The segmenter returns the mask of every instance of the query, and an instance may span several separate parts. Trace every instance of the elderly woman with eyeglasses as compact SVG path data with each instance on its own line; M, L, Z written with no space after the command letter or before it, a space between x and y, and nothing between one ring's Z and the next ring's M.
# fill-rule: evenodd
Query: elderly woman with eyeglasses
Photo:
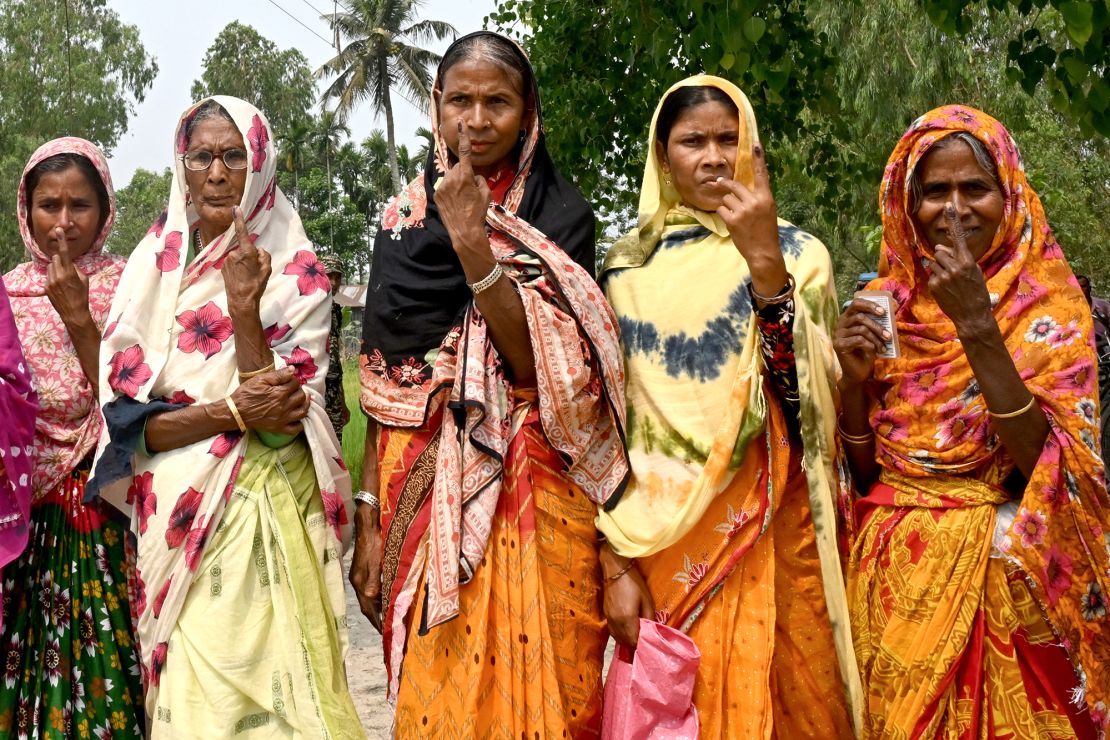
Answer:
M111 438L102 450L93 480L108 498L115 481L129 481L132 526L139 536L136 611L149 729L152 737L227 737L250 729L252 737L359 737L362 731L345 681L346 621L340 560L351 487L323 402L331 303L330 284L295 211L276 184L276 155L268 122L256 108L235 98L215 97L191 107L181 119L175 140L178 162L168 208L132 255L113 305L101 353L102 402Z

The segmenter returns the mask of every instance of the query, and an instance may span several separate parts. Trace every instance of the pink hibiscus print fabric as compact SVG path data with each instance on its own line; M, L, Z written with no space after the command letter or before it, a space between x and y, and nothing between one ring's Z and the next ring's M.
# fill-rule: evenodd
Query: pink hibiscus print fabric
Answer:
M170 515L169 521L165 536L166 544L172 549L180 547L187 535L196 516L203 497L202 492L190 487L185 493L181 494Z
M241 438L242 434L238 432L226 432L217 436L213 441L208 452L218 458L224 458L230 453Z
M127 495L127 502L134 506L138 519L140 535L146 534L149 517L157 513L157 498L152 489L153 483L153 473L145 472L134 478Z
M184 328L178 339L177 347L185 353L199 351L208 359L219 352L224 342L231 336L233 328L232 320L223 314L219 307L212 300L199 309L186 311L177 316L176 322Z
M341 496L333 491L321 491L321 497L324 505L326 520L333 529L337 538L342 538L341 532L343 525L347 524L348 519L344 502Z
M145 356L141 347L136 344L113 355L109 363L111 368L108 381L111 388L120 394L132 397L138 395L140 388L153 377L149 366L144 362Z
M182 232L178 231L174 231L165 236L164 249L156 254L156 264L159 270L164 273L175 270L181 265L181 248L183 241Z
M299 381L302 385L313 379L316 375L318 368L310 354L305 350L299 346L294 348L290 356L283 356L283 358L289 366L293 367Z
M280 324L274 323L264 329L264 335L268 343L271 347L278 343L288 334L291 329L290 324Z
M260 172L266 159L266 147L269 140L269 135L266 127L259 115L254 115L251 128L249 129L247 138L252 154L252 172Z
M316 291L330 291L331 286L325 270L314 253L307 250L300 250L295 255L293 261L288 264L282 274L297 276L297 286L301 296L307 296Z

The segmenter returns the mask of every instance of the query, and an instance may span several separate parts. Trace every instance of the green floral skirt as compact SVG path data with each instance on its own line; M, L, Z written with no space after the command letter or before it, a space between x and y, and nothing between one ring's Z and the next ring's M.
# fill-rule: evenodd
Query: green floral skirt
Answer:
M128 578L133 575L134 552L124 525L107 517L100 504L81 504L88 473L80 470L32 506L30 541L22 556L3 569L3 628L0 641L4 662L0 688L0 738L125 738L142 736L142 689L133 637Z

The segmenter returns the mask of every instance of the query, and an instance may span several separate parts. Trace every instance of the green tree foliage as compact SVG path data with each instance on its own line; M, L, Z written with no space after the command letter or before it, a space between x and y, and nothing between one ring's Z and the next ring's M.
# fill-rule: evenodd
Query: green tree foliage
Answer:
M1110 288L1110 267L1097 257L1110 241L1110 187L1110 155L1105 138L1085 134L1083 125L1051 108L1052 88L1042 83L1029 95L1007 70L1009 40L1033 30L1047 38L1066 37L1066 22L1059 12L1032 16L1007 7L977 13L958 36L939 27L923 10L919 0L851 1L815 0L773 3L713 3L696 0L582 2L559 0L509 1L489 20L505 29L527 27L525 38L544 95L547 130L554 157L594 203L611 233L628 228L634 217L650 116L666 87L685 76L704 70L736 81L751 99L766 147L780 215L819 236L830 247L843 291L849 290L859 272L875 268L881 230L876 198L885 163L897 140L916 117L940 104L965 103L989 112L1007 124L1021 147L1033 184L1044 199L1049 218L1076 269L1088 271L1102 289Z
M3 104L0 108L0 183L0 212L8 216L15 213L16 184L30 154L43 142L62 135L79 135L96 143L108 153L116 145L157 74L157 63L140 42L138 28L124 23L104 0L68 0L39 0L35 2L0 0L0 80L3 86ZM24 251L14 218L0 218L0 267L5 271L23 258Z
M530 54L543 96L549 143L554 158L598 208L601 219L624 227L634 208L644 164L644 145L652 112L664 91L674 82L696 72L716 74L736 81L748 94L761 121L763 138L771 144L817 135L837 106L829 41L813 30L801 0L778 1L716 2L709 0L506 0L488 19L503 30L528 29L524 42ZM814 148L813 168L821 167L834 151Z
M972 35L983 19L1012 9L1026 22L1012 28L1003 39L1009 64L1006 71L1009 79L1021 85L1027 93L1033 94L1043 81L1050 102L1057 111L1068 114L1087 133L1095 131L1110 138L1110 4L1101 0L924 0L922 4L933 22L945 32ZM1057 21L1046 26L1039 22L1045 17Z
M304 116L316 99L315 82L306 58L298 49L281 50L276 44L258 33L254 28L236 21L226 25L205 53L201 79L193 82L191 93L194 100L217 94L236 96L249 102L265 113L275 131L283 131L293 121Z
M172 181L172 171L167 167L161 174L139 168L134 174L129 184L117 191L117 211L115 224L106 246L109 251L118 255L129 256L134 249L146 234L154 220L160 215L167 205Z
M344 46L339 53L316 71L319 78L335 77L324 92L324 100L335 99L337 113L345 117L363 100L369 100L375 112L385 116L386 136L393 190L398 191L402 183L397 153L392 106L393 89L419 107L430 98L431 67L437 64L441 56L418 46L434 39L443 39L458 34L453 26L443 21L418 19L417 15L422 3L418 0L349 0L344 11L325 16Z

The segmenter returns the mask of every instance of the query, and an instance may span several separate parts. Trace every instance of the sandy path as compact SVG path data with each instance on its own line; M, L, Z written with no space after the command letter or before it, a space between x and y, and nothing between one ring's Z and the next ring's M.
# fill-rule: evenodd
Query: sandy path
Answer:
M386 677L381 637L360 612L352 587L346 584L348 622L351 647L347 660L348 683L365 732L373 740L384 740L389 737L390 720L386 702ZM344 563L344 574L348 571L350 560L349 556Z

